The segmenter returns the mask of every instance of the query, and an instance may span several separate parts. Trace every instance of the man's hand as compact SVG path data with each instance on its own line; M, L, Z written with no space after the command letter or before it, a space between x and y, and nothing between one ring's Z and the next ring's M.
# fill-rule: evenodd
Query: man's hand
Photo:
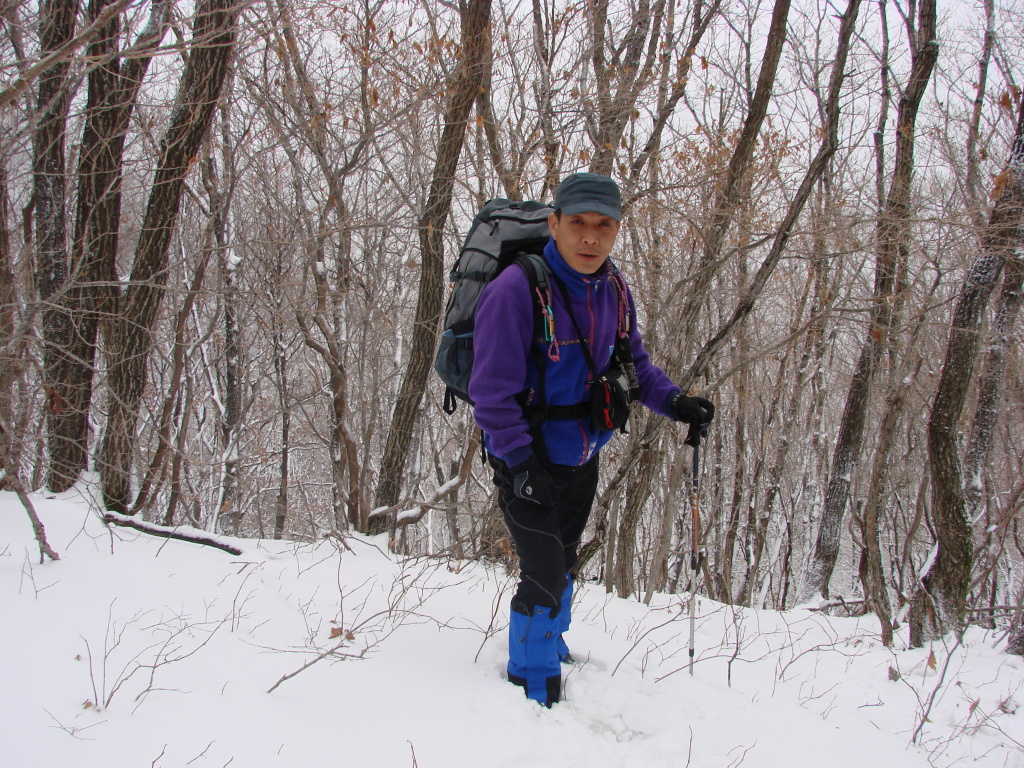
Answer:
M673 400L672 406L677 420L694 426L708 424L713 420L715 412L715 405L710 401L704 398L687 396L679 392Z
M696 445L701 437L706 435L709 426L715 416L715 407L712 402L704 398L688 396L680 393L674 397L672 405L677 421L689 424L690 428L685 444L690 445Z
M557 489L554 481L535 456L532 456L521 464L509 468L514 478L514 493L520 499L543 506L554 506L557 498Z

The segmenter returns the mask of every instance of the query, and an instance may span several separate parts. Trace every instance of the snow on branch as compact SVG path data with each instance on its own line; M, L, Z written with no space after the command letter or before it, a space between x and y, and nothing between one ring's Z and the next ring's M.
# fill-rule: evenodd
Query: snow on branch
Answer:
M444 509L439 503L450 493L464 484L465 478L457 475L437 489L429 500L420 500L406 499L395 505L387 507L380 507L370 511L369 518L378 517L382 515L396 515L395 522L396 527L401 527L419 522L430 509Z
M216 548L234 555L242 555L241 549L222 540L215 536L189 526L177 526L169 527L143 521L130 516L108 511L103 514L103 523L131 528L158 537L179 540Z

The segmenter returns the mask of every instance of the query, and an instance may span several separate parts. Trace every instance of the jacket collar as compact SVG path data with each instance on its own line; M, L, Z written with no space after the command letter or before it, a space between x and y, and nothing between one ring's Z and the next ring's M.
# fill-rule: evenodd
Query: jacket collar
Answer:
M588 275L583 274L570 267L561 255L553 238L550 238L544 250L544 256L554 275L562 281L573 295L582 296L588 289L599 290L601 285L607 282L611 274L612 264L610 256L594 274Z

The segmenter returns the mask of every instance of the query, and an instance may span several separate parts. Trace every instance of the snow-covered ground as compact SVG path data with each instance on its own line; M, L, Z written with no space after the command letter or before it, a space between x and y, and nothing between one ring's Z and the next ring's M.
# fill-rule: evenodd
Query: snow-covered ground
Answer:
M565 701L546 711L504 680L506 607L514 583L506 573L478 563L394 558L383 540L356 536L314 544L240 540L241 555L103 525L79 491L59 497L32 497L60 561L41 564L28 517L13 494L0 494L0 761L5 768L160 766L410 766L448 768L559 766L673 768L766 767L1024 766L1024 662L1003 652L997 635L972 629L964 640L908 651L904 634L893 651L879 645L874 619L837 619L806 611L776 612L733 609L704 599L698 601L695 674L688 674L688 606L685 596L664 596L649 606L608 596L600 584L580 587L568 642L581 664L566 668Z

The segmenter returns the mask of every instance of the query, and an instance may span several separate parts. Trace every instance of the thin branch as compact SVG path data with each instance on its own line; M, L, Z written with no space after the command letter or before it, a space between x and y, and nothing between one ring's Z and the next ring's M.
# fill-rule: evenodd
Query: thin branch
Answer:
M10 448L12 444L10 437L2 423L0 423L0 438L2 442L0 446L0 464L7 476L7 482L12 487L22 503L31 521L35 537L40 549L40 565L48 557L54 561L60 560L59 556L49 545L46 538L44 525L36 513L28 492L18 475L11 459Z

